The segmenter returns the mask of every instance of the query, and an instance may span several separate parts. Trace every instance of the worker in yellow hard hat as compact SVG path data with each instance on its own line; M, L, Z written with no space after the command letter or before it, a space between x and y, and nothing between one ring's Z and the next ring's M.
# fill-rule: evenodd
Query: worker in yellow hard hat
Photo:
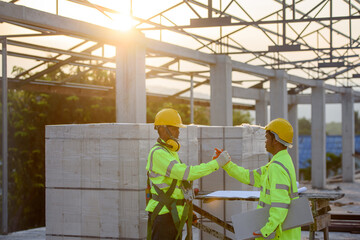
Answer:
M147 164L146 168L148 172L147 203L146 209L149 213L147 239L158 240L170 239L169 240L181 239L181 233L184 225L187 219L187 240L191 235L191 227L193 214L192 207L193 192L192 187L192 181L210 174L227 163L228 159L225 154L214 154L213 159L209 162L194 166L188 166L180 161L177 151L181 148L178 141L179 133L179 128L185 128L178 112L174 109L166 108L158 112L155 118L154 127L158 132L159 136L156 143L149 152Z
M246 169L230 161L222 168L231 176L245 184L251 185L260 188L260 196L257 208L262 208L268 205L270 206L269 213L269 217L267 222L264 226L253 233L254 237L258 239L262 239L301 240L301 228L299 227L282 231L282 225L287 215L291 201L298 198L298 191L296 181L296 175L294 166L291 158L287 150L288 147L292 147L293 129L290 123L286 119L278 118L273 120L264 128L266 131L266 140L265 145L267 151L273 155L272 159L265 166L252 170ZM230 159L229 155L222 155L227 157Z

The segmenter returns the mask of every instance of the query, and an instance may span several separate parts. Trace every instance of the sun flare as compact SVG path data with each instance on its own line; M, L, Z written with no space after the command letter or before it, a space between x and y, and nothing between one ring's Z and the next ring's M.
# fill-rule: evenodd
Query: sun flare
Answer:
M134 26L136 22L136 21L133 20L130 15L121 13L117 14L112 15L112 28L115 29L125 32L131 30Z

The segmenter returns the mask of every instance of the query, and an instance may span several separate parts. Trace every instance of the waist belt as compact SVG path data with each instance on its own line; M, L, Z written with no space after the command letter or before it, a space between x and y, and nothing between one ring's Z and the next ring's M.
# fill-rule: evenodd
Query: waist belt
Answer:
M172 199L176 201L176 205L184 205L185 201L185 199ZM158 195L152 194L152 198L157 201L159 202L160 201L160 197Z

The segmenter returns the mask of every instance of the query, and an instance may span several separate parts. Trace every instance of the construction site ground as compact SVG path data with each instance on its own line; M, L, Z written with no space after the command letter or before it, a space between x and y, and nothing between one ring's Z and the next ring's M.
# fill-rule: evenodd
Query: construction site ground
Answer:
M301 187L306 186L309 192L324 191L328 191L341 192L346 193L344 197L338 200L331 202L331 213L349 213L356 214L360 215L360 174L356 174L356 179L354 183L344 183L339 180L334 180L330 181L326 184L326 188L322 190L316 189L312 189L310 184L305 182L299 184ZM0 235L0 240L45 240L45 227L42 228L32 229L29 230L11 233L7 235ZM360 240L360 233L354 234L347 232L329 232L329 238L332 240ZM309 231L302 231L302 240L309 239ZM322 232L316 232L315 239L321 240L324 239Z

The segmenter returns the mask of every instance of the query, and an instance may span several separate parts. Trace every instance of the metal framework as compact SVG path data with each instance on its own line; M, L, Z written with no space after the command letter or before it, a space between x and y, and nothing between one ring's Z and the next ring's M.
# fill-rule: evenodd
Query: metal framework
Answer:
M272 10L256 11L245 3L236 0L202 1L188 0L167 2L162 9L161 0L157 9L148 12L149 17L138 16L136 1L130 0L131 4L130 13L137 22L135 28L147 35L156 33L159 40L210 54L228 54L232 60L273 69L283 69L292 74L305 78L325 81L331 85L342 86L351 86L357 88L359 84L355 77L359 75L360 22L360 1L343 0L293 1L289 5L286 1L276 0L263 1L264 6L271 6ZM3 19L4 24L10 24L25 31L14 34L1 34L7 38L8 51L7 55L13 57L41 61L9 80L10 86L26 88L44 76L62 67L71 66L80 66L83 71L60 83L49 83L50 85L65 86L75 81L79 77L95 69L114 71L114 67L110 63L114 63L114 57L104 57L105 45L101 42L89 44L95 39L84 39L66 49L35 44L36 39L43 38L51 39L59 36L76 37L76 35L19 22ZM207 64L156 52L149 50L147 54L148 63L146 76L149 83L154 79L164 79L190 83L193 78L194 88L209 84L209 69ZM101 0L96 4L87 0L55 0L54 4L58 13L65 9L59 8L59 2L70 2L86 9L96 9L102 18L112 18L118 11L101 5ZM233 79L233 84L247 88L265 87L269 77L257 77L241 74ZM298 85L289 90L289 94L297 94L308 88L303 85ZM172 94L174 98L185 94L193 88L185 87ZM21 5L25 0L5 1L6 2ZM168 39L170 34L175 35L179 40ZM158 59L162 64L152 64ZM78 88L89 88L78 84ZM93 54L97 50L103 54ZM182 67L191 64L191 68ZM28 54L33 51L37 50L35 54ZM52 53L50 58L45 53Z

